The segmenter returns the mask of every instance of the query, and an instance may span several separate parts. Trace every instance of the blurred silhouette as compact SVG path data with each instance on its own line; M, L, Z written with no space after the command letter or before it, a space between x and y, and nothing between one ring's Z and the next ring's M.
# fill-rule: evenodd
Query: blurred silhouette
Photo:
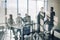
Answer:
M45 14L44 9L45 8L41 7L41 11L38 13L37 18L38 30L39 33L40 31L40 26L41 22L40 24L40 19L44 20ZM41 14L42 14L42 15L41 16Z
M54 9L52 6L50 10L51 11L50 14L50 18L49 29L48 29L50 32L53 27L54 25L54 20L55 12L53 11Z
M24 40L24 36L26 35L30 35L30 30L31 18L28 14L25 14L24 21L23 33L23 40ZM28 39L28 38L27 37L27 39Z
M30 25L29 25L31 22L31 17L27 14L25 14L24 21L25 26L24 26L23 30L25 32L22 34L26 35L29 35L30 33Z
M55 12L53 11L54 9L52 6L50 10L51 11L50 14L50 20L48 29L49 33L49 40L51 40L52 37L52 40L54 40L54 31L52 32L52 36L50 36L52 28L54 27L54 20Z
M20 35L19 36L19 40L21 40L21 38L20 38L22 30L23 26L23 20L21 16L21 14L18 14L16 19L17 29L17 33L19 33Z
M13 27L14 23L13 17L11 13L9 16L8 23L8 28L12 30L14 35L15 35L15 32Z

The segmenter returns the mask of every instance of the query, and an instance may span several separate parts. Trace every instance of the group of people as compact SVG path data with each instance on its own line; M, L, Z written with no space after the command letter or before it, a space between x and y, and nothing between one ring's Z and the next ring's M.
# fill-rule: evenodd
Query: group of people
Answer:
M31 16L30 16L27 14L26 13L24 18L21 17L21 14L18 14L16 19L16 25L15 23L13 19L12 14L10 14L10 16L8 20L8 25L10 29L12 29L14 34L15 34L13 25L15 24L16 26L17 24L18 30L17 28L17 33L19 31L21 34L21 29L23 26L22 27L23 23L26 27L26 25L31 23ZM38 26L37 24L38 30L38 32L40 32L40 28L41 24L40 19L43 19L45 25L46 22L50 22L47 24L49 25L48 29L50 32L53 27L54 25L54 20L55 12L53 11L54 9L55 8L51 7L50 12L50 18L49 16L50 20L49 20L47 15L47 20L45 19L46 15L45 11L44 13L44 9L45 8L41 7L41 11L38 13L37 18L37 22ZM43 14L43 17L40 15ZM30 27L30 26L29 25L29 27Z
M15 28L17 28L17 33L19 31L21 34L21 30L23 27L24 26L27 24L30 24L31 23L31 19L29 15L27 14L26 13L24 18L21 17L21 14L18 14L16 19L16 23L14 22L12 14L10 14L9 17L7 24L8 24L8 28L12 30L14 35L15 35L14 27ZM15 26L15 27L12 26L16 25Z
M54 9L52 6L50 9L50 17L47 15L46 14L44 11L44 9L45 8L41 7L41 10L38 15L37 18L38 29L40 32L41 21L40 20L41 18L44 22L43 26L46 22L48 25L48 30L50 33L51 30L54 26L54 18L55 14ZM45 25L43 29L46 28ZM41 14L42 14L42 15L41 16Z

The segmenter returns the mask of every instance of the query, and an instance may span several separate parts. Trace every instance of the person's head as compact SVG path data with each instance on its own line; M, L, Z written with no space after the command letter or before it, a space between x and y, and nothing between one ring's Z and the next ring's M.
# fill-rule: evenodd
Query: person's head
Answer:
M41 7L41 11L43 12L44 11L44 7Z
M20 17L22 15L20 13L16 16Z
M50 10L53 11L54 9L52 6Z
M28 16L28 14L25 14L25 16Z
M9 15L12 20L12 14Z

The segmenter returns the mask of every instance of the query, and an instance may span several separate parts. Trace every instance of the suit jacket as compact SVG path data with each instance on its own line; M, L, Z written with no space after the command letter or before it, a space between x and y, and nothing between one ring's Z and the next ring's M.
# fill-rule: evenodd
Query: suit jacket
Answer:
M40 11L39 14L37 16L37 23L40 24L40 19L44 20L45 14L45 12L42 12L43 15L42 16Z

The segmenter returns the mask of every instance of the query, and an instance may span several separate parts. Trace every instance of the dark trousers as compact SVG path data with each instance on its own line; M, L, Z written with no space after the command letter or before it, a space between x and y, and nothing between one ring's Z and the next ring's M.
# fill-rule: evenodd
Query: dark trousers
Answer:
M48 30L50 32L49 35L49 40L53 40L54 34L50 35L52 34L50 34L53 27L53 25L49 25Z
M17 32L20 32L20 36L21 34L21 29L18 29Z
M38 27L37 31L39 34L40 30L40 24L37 25Z
M49 31L51 31L53 27L53 25L49 25L48 30Z

